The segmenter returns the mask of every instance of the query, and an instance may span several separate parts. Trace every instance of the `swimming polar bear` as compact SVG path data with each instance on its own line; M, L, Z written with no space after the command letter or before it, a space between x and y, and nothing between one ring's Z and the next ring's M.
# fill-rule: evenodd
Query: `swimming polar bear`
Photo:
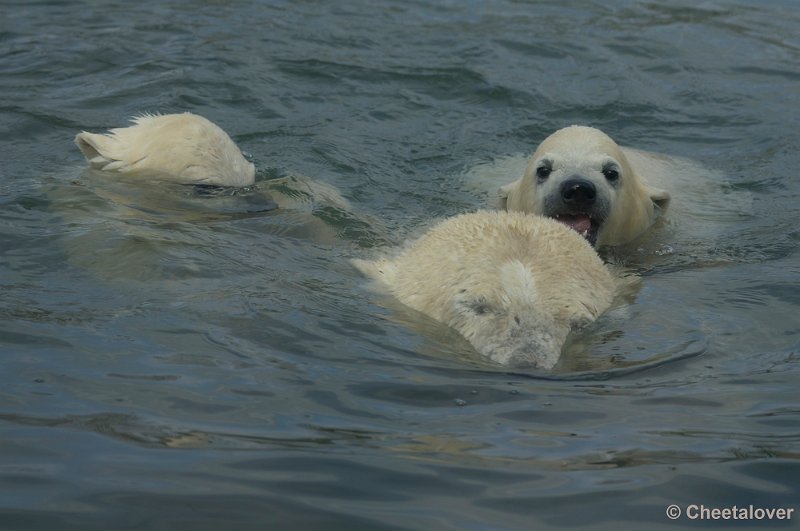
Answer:
M355 267L404 304L454 328L471 343L478 352L493 362L508 366L522 366L550 369L557 363L569 332L592 322L611 305L617 286L610 272L587 241L561 223L544 217L515 212L480 211L450 218L438 224L394 258L384 258L373 261L353 260Z
M606 134L595 128L583 126L570 126L557 131L543 141L530 159L522 177L500 189L500 207L507 210L538 214L553 218L573 228L596 247L621 245L631 242L646 231L669 204L670 194L665 190L652 186L634 169L624 151Z
M76 135L75 143L98 176L114 175L129 183L152 180L170 184L183 184L198 185L198 195L220 199L228 197L244 199L241 206L246 212L265 212L278 207L311 211L311 207L318 204L330 205L341 210L350 210L350 204L335 187L301 176L294 175L266 181L263 186L269 193L259 194L257 187L241 191L219 190L224 187L235 188L251 188L255 182L255 166L246 160L232 139L218 126L204 117L187 112L180 114L144 114L132 118L133 126L112 129L106 134L82 132ZM152 197L144 208L154 208ZM113 193L107 185L105 195Z
M255 182L255 169L253 164L246 160L234 142L220 127L203 117L186 112L181 114L145 114L132 118L133 126L112 129L106 134L82 132L76 135L75 142L93 169L133 178L149 178L184 184L195 184L238 187L247 187Z
M299 222L318 212L358 222L349 201L334 187L304 176L292 174L255 183L255 166L245 158L230 137L218 126L204 117L187 112L180 114L142 114L131 119L133 126L111 129L106 135L82 131L73 140L91 166L81 184L92 189L97 194L121 206L131 206L120 217L140 218L149 212L177 214L172 219L197 220L265 213L276 209L296 211ZM322 223L307 218L313 223L322 240L328 240L333 233ZM180 185L195 185L179 191ZM153 182L146 187L140 186L142 182Z
M254 165L246 160L231 138L219 127L201 116L185 113L168 115L145 114L133 119L130 127L113 129L107 134L79 133L74 141L89 163L89 168L43 181L42 190L51 208L71 230L63 235L70 262L105 278L155 279L168 275L190 275L203 270L205 248L215 248L218 244L209 244L222 230L217 222L249 220L245 225L257 228L259 236L287 237L331 245L350 240L366 246L383 242L382 225L372 217L356 211L336 187L305 176L272 168L256 183Z

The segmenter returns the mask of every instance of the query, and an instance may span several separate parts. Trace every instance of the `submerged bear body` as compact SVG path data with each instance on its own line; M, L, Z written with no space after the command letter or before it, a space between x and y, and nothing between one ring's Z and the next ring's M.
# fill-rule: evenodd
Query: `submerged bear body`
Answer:
M482 211L450 218L438 224L395 256L372 261L355 261L356 267L404 304L456 329L486 358L503 365L551 369L559 359L562 347L570 331L592 322L611 305L616 286L610 273L591 246L576 232L552 219L520 213Z

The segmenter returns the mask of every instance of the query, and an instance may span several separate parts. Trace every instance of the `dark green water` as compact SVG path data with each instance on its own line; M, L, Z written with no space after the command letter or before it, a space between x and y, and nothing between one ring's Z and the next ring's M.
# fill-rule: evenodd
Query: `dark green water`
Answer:
M0 34L0 529L478 529L720 527L797 527L797 521L669 520L667 506L800 508L800 266L798 218L800 146L800 10L795 2L525 1L459 2L4 2ZM488 198L467 184L475 169L527 154L549 133L572 122L599 126L624 145L694 159L691 179L677 174L673 216L631 260L644 279L638 294L590 331L588 352L578 349L552 374L517 374L479 363L461 339L442 327L391 307L367 290L347 259L366 256L383 240L396 242L434 219L486 206ZM179 197L174 188L106 190L88 175L72 139L76 132L118 126L139 112L195 112L217 122L254 158L260 182L294 172L337 187L371 226L320 209L312 219L332 225L337 238L317 238L288 214L243 215L219 198Z

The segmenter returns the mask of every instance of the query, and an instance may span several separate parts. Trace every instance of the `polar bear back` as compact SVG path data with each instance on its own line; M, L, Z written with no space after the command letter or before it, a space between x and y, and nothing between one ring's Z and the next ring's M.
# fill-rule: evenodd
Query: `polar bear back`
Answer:
M395 256L371 262L356 262L356 266L404 304L458 330L482 354L493 361L507 365L530 365L550 369L557 361L568 332L593 320L610 306L615 288L611 275L589 243L572 230L553 220L523 213L483 211L454 217L438 224Z
M449 286L459 280L481 285L488 281L487 274L506 262L519 261L529 267L536 278L537 289L542 299L557 300L571 296L560 288L565 280L564 269L570 270L569 280L575 284L575 289L587 291L610 282L609 273L590 245L561 224L548 218L513 212L507 213L483 211L448 219L416 241L408 251L400 255L394 262L392 287L405 298L416 292L434 290L436 286ZM424 296L425 305L419 310L428 311L435 302Z
M178 183L242 187L254 184L255 166L246 160L231 138L218 126L204 117L189 113L163 115L146 114L133 118L133 126L112 129L106 134L82 132L75 136L76 144L94 169L134 178L155 178Z

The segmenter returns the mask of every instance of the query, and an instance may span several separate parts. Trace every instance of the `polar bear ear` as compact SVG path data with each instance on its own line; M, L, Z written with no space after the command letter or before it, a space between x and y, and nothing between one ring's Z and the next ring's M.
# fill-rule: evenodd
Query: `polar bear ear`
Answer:
M517 189L520 185L521 179L518 180L503 186L498 189L498 208L502 210L508 210L508 201L509 195Z
M668 191L650 186L648 186L647 189L648 194L651 200L656 207L662 211L666 210L669 205L671 197L670 193Z

